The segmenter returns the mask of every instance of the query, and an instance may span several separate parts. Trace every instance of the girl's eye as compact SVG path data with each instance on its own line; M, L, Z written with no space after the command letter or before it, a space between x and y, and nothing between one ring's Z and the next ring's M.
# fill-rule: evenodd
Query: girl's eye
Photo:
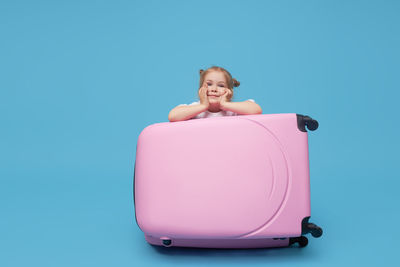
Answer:
M221 85L217 85L220 87L224 87L224 85L220 84Z
M211 83L207 83L208 87L209 86L213 85Z

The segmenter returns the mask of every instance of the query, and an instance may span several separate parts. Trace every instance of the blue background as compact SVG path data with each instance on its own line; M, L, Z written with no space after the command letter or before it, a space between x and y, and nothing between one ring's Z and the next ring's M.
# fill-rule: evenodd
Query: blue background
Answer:
M4 1L0 2L0 215L0 266L133 266L145 263L150 266L259 265L272 264L280 266L396 265L399 235L399 122L397 105L399 100L400 1L103 1ZM157 249L147 244L135 221L132 191L136 143L140 133L147 125L168 121L168 112L177 105L197 100L198 70L217 65L227 68L242 84L235 91L234 102L253 98L263 109L263 113L297 113L310 115L320 121L320 128L309 135L311 180L312 221L322 226L325 232L320 239L311 238L307 248L241 250Z

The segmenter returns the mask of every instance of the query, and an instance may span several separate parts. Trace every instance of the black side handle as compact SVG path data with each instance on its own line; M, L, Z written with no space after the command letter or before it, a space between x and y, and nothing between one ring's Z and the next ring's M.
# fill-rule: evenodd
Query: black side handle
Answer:
M297 123L299 130L303 132L307 132L306 127L307 125L308 130L313 131L317 129L319 125L318 121L311 118L312 117L302 115L300 114L296 114L297 116Z

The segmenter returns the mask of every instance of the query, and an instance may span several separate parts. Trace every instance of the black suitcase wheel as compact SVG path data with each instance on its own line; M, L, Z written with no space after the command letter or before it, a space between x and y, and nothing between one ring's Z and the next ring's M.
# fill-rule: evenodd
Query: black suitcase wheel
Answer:
M299 236L301 237L293 237L289 239L289 246L293 245L294 243L298 243L299 245L299 247L304 247L308 245L308 238L304 236Z
M319 126L319 125L318 121L315 120L307 116L306 115L305 122L306 124L308 129L311 131L312 131L316 130Z
M163 246L168 247L170 247L172 244L172 240L168 239L166 239L162 240L162 242Z
M300 246L300 247L304 247L308 245L308 238L304 236L301 236L299 242L298 242Z
M321 236L322 236L323 230L318 226L312 223L308 223L307 226L308 232L310 232L313 237L317 238Z
M312 236L316 238L317 238L322 236L323 232L322 228L321 228L317 226L311 231Z
M298 127L300 131L307 132L306 128L307 126L308 130L312 131L316 130L319 126L319 125L318 121L311 118L312 117L302 115L300 114L296 114L297 116L297 121Z
M302 235L304 235L310 233L313 237L317 238L322 236L323 232L322 228L313 223L308 222L310 217L305 217L302 222Z

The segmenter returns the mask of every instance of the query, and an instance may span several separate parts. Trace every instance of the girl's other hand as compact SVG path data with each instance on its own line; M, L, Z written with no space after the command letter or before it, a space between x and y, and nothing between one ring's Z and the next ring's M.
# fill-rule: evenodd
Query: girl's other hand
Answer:
M231 89L227 88L224 88L225 91L223 95L221 96L220 101L220 106L223 107L226 102L229 102L232 96L232 92Z
M209 103L207 93L208 88L206 83L205 82L201 88L200 87L198 93L200 101L200 105L201 104L208 108L209 107Z

